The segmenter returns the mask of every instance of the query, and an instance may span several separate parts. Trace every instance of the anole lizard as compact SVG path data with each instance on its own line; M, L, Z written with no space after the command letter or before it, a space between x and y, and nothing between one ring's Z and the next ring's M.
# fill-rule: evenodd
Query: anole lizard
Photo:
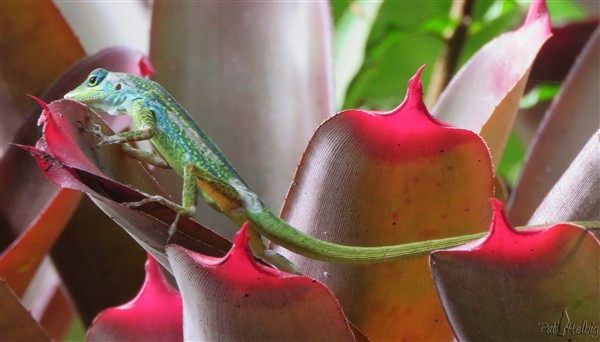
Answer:
M197 125L183 107L158 83L126 73L109 72L103 69L95 69L80 86L66 94L65 98L80 102L91 108L101 110L112 115L127 114L131 116L137 129L109 136L103 135L99 127L92 122L94 133L101 139L95 147L111 144L121 144L123 151L135 159L164 168L171 168L183 178L182 206L160 196L152 196L139 202L127 203L128 206L138 206L148 202L159 202L178 213L169 233L174 234L180 215L193 215L199 194L211 206L231 219L240 226L249 220L248 234L254 254L276 267L288 271L297 272L287 259L264 246L261 235L294 252L310 258L337 263L362 264L383 262L423 255L430 251L427 243L420 243L375 247L364 247L341 245L324 241L298 231L271 211L246 184L212 141ZM158 153L149 152L133 148L127 142L150 140Z

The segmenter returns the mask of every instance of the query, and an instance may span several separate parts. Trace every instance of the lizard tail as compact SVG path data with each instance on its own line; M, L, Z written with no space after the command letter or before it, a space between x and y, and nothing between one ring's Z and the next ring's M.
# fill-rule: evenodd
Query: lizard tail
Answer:
M293 227L264 206L262 211L249 211L245 214L258 232L273 242L291 251L307 257L327 262L347 264L365 264L386 262L417 257L430 254L434 245L436 249L443 248L438 240L377 247L365 247L342 245L324 241L304 233Z

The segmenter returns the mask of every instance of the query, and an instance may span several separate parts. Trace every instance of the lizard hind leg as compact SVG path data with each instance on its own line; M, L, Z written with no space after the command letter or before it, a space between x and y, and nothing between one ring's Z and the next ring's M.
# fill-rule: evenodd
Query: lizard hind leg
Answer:
M249 243L254 255L281 271L282 271L297 275L302 275L302 273L297 269L293 263L283 256L265 247L264 243L259 233L254 229L253 224L249 224L247 231L249 239Z
M193 164L188 164L185 169L188 174L193 175L198 189L204 200L215 209L228 216L239 225L241 225L249 220L245 214L243 201L238 189L220 179L206 171ZM251 222L247 230L249 237L249 242L255 256L263 260L278 269L286 272L299 275L301 274L293 264L283 256L265 247L261 237ZM186 202L184 196L184 207Z
M197 203L198 189L196 186L196 176L192 169L194 168L189 166L194 164L187 164L184 168L182 199L182 205L180 205L159 195L151 196L137 202L129 202L125 204L129 207L138 207L146 203L157 202L169 208L175 212L176 216L169 229L168 234L170 239L175 234L179 220L181 215L190 216L195 212Z
M209 172L191 163L185 166L184 171L185 175L189 173L192 178L189 185L190 187L194 186L196 190L209 205L218 211L229 217L237 223L238 213L243 206L242 200L237 189L218 177L213 175ZM185 197L184 199L184 207L185 205Z

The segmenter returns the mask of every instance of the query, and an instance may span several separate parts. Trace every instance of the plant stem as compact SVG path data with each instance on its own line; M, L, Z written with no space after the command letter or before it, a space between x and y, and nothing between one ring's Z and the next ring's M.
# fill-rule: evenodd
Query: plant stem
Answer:
M460 55L466 39L469 25L471 21L471 16L473 8L473 0L453 0L450 12L450 18L458 22L457 27L450 33L444 37L445 47L434 68L433 75L427 93L427 102L428 106L433 106L444 89L456 71Z

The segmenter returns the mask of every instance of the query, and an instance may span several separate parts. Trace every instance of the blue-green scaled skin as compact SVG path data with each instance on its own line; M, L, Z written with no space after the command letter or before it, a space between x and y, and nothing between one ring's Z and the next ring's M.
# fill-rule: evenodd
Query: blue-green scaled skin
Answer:
M428 243L421 243L376 247L360 247L340 245L323 241L298 231L271 211L246 184L216 146L195 123L185 109L160 85L150 80L125 73L110 72L103 69L95 69L80 86L66 94L65 98L78 101L94 109L101 110L113 115L126 114L132 116L136 130L105 137L96 126L95 132L101 139L97 146L112 144L122 144L123 150L133 157L157 166L173 168L184 180L182 206L157 195L131 205L138 205L151 201L157 201L176 211L178 215L189 215L194 212L198 194L216 209L229 217L239 225L249 221L248 232L252 249L257 256L281 269L294 272L293 266L283 257L264 247L260 234L292 251L307 257L330 262L356 264L376 263L401 259L427 254L431 249ZM126 142L150 140L160 155L134 149ZM176 229L177 219L172 226L171 234Z

